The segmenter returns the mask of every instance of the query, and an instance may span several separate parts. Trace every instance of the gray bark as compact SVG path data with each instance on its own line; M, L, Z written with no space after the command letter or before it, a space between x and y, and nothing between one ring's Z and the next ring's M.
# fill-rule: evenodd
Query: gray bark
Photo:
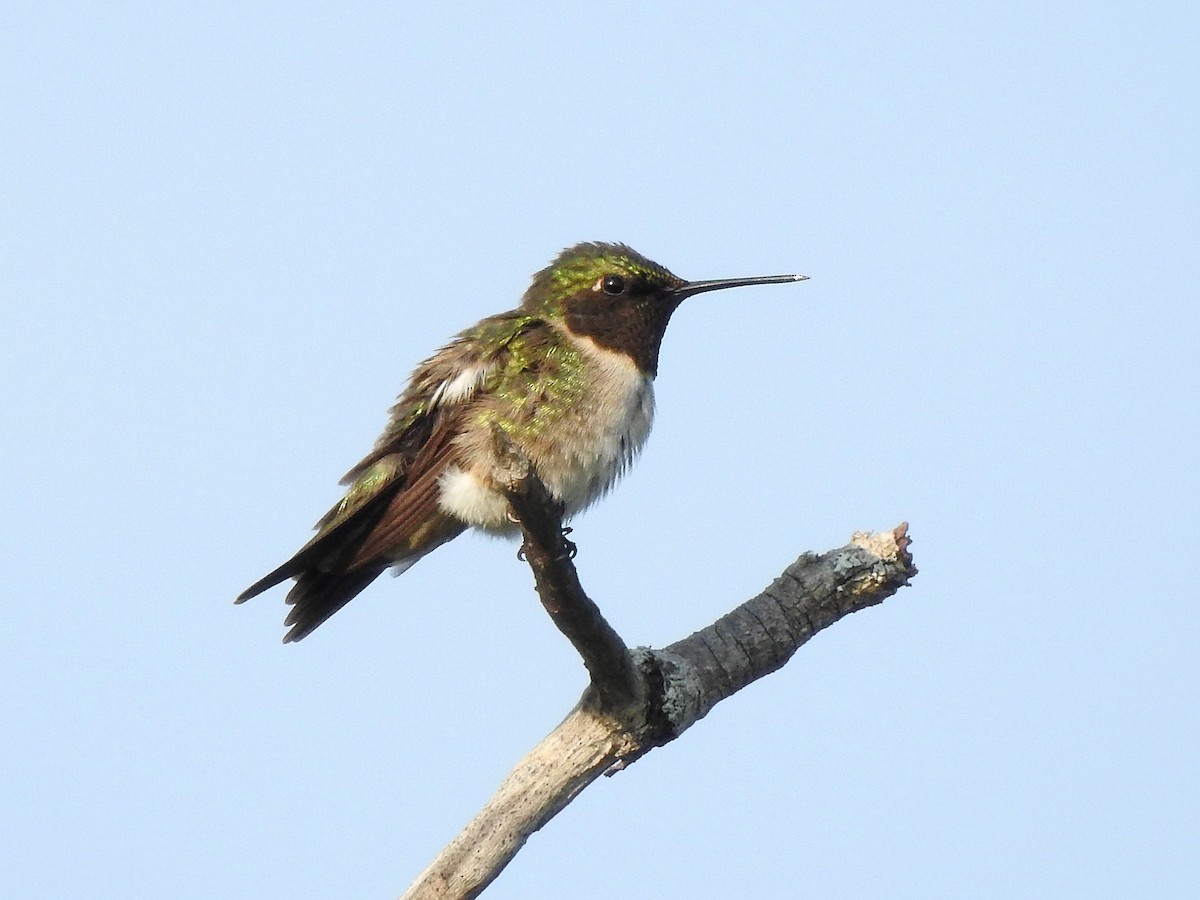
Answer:
M568 717L517 764L488 803L406 891L401 900L474 898L492 882L528 839L601 774L614 774L651 750L675 739L720 702L754 681L778 669L813 635L846 615L884 601L917 574L908 550L907 524L879 534L856 533L847 546L819 555L804 553L765 590L700 631L663 649L638 648L630 651L583 592L570 559L574 551L562 534L560 515L536 478L517 462L509 501L525 535L523 552L533 570L539 596L554 621L581 653L592 682Z

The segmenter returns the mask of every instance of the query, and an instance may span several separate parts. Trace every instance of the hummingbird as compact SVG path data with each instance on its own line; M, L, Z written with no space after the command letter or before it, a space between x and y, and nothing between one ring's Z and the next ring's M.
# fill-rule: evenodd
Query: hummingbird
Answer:
M288 593L285 644L306 637L390 567L397 575L470 527L501 536L520 533L498 480L503 470L496 441L498 432L526 459L568 518L593 503L613 486L643 446L651 427L660 348L669 319L684 300L699 293L742 286L804 281L802 274L687 282L623 244L588 242L569 247L535 276L516 309L486 318L460 334L417 367L372 450L344 476L345 496L317 522L316 535L289 559L236 597L239 604L291 578L296 582Z

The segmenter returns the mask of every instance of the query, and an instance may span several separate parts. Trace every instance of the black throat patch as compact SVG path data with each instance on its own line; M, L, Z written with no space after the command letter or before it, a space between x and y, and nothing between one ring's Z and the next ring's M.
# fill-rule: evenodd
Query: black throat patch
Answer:
M613 296L598 292L589 292L567 300L565 309L564 323L572 333L590 338L599 346L628 355L643 372L651 376L656 376L661 345L669 319L680 303L668 294L652 292Z

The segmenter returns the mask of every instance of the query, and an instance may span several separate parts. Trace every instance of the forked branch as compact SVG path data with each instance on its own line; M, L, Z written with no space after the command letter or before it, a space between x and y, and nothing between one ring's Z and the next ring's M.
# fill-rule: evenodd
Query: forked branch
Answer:
M523 552L533 571L538 594L554 622L580 652L592 680L575 709L513 769L484 808L411 885L402 900L475 897L490 884L530 837L600 775L620 770L653 749L675 739L722 700L783 665L811 636L849 614L884 601L917 574L908 550L907 524L878 534L855 533L848 545L819 555L804 553L764 590L706 628L663 649L637 648L631 652L583 591L571 558L574 550L564 538L560 511L525 461L513 461L509 503L524 532Z

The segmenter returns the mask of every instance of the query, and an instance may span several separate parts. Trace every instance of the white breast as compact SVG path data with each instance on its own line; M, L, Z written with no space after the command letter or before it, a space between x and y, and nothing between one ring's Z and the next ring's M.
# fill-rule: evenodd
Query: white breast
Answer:
M548 460L539 468L548 488L563 501L569 514L579 511L597 499L612 487L646 441L652 424L654 409L653 382L628 356L599 347L589 338L573 338L592 370L589 382L598 386L589 404L590 415L575 421L576 427L563 435L560 460Z

